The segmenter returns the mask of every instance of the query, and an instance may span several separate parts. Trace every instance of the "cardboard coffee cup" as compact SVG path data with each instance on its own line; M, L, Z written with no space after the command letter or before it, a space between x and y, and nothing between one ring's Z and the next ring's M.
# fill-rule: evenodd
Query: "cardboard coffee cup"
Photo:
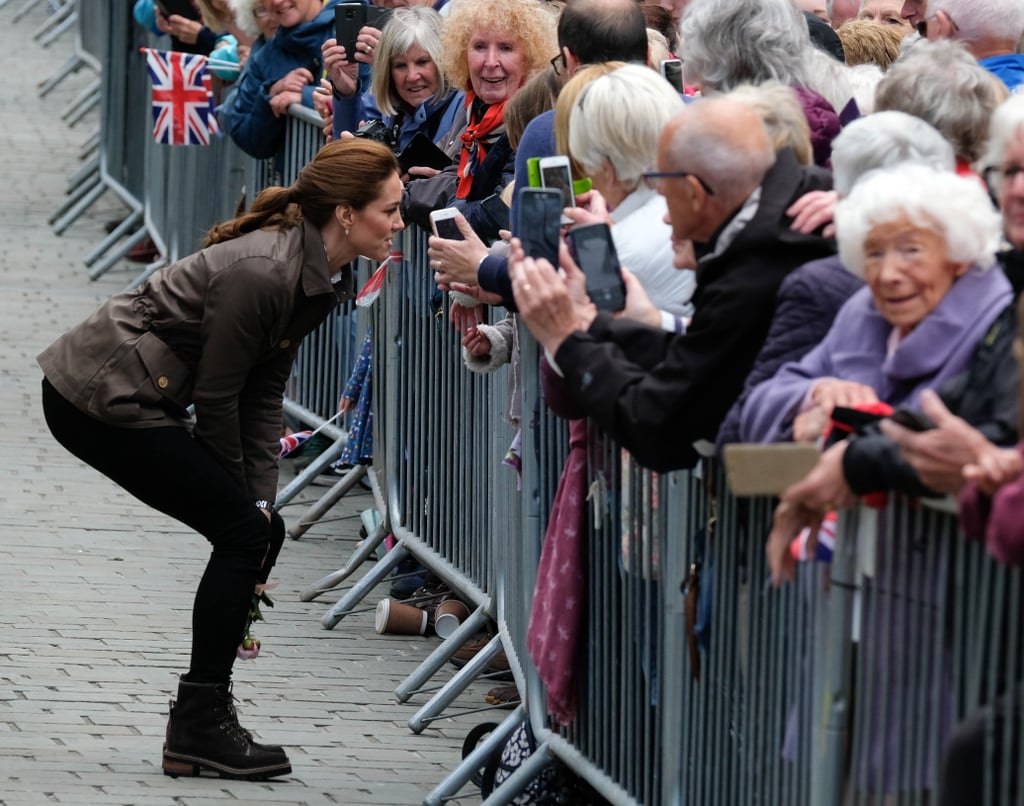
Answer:
M378 634L396 634L421 635L425 633L427 628L428 616L425 610L395 600L384 598L378 604L375 616L375 629Z
M440 603L436 608L434 620L434 628L437 635L442 638L448 638L456 629L469 615L469 609L464 603L456 599L449 599Z

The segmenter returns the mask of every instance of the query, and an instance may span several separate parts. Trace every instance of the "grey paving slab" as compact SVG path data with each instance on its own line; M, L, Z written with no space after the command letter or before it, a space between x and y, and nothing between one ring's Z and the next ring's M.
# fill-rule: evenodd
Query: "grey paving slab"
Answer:
M331 633L321 629L318 618L338 596L325 595L322 602L300 603L297 592L344 563L357 538L358 512L370 504L364 495L342 503L339 519L286 546L275 574L280 583L269 622L258 631L264 645L260 659L237 666L234 685L243 719L262 739L288 745L295 772L283 782L255 783L164 777L159 766L168 697L187 662L191 597L207 553L203 541L181 525L139 505L55 444L43 425L38 400L40 376L33 357L55 337L132 279L140 267L125 263L91 284L80 261L104 236L104 223L125 215L117 200L105 196L58 239L45 219L61 201L81 148L97 123L89 118L71 130L59 122L59 113L92 79L87 73L67 75L47 99L38 99L33 85L66 59L70 35L43 50L29 36L45 15L45 1L16 25L10 21L20 2L0 8L0 68L15 80L0 82L0 145L5 157L0 173L0 498L0 806L53 803L200 806L204 804L414 804L457 763L463 735L482 715L446 720L417 737L404 724L425 698L398 705L391 692L434 647L432 639L375 635L371 613L354 614ZM456 706L478 708L487 684L473 685ZM477 802L470 793L457 803Z

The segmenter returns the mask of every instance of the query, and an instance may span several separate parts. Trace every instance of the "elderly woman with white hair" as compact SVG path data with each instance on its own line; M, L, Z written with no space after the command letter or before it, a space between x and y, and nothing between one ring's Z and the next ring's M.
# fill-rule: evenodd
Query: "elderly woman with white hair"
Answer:
M832 141L842 128L838 116L852 96L852 89L841 76L844 66L827 55L819 64L817 50L812 46L806 19L791 0L692 0L685 10L680 27L680 36L685 84L701 89L704 95L729 91L744 83L757 85L773 80L791 86L797 94L810 126L815 163L824 166L828 162Z
M1001 224L984 190L975 182L919 165L904 165L863 179L837 207L836 221L841 261L849 270L864 278L867 284L843 306L824 341L800 361L783 366L776 375L753 390L743 408L739 433L743 441L772 442L794 430L802 439L815 441L821 435L835 406L846 407L883 401L894 406L916 404L919 393L963 372L976 345L1013 296L1010 285L1001 271L993 271Z
M744 393L736 402L723 422L716 441L719 446L740 441L739 426L742 408L749 394L756 386L772 376L787 362L800 360L824 339L839 310L849 297L862 286L862 280L846 270L839 256L833 255L801 265L785 278L778 291L772 325L744 386ZM905 163L916 163L951 172L954 167L953 149L939 132L925 122L900 112L882 112L852 121L835 140L833 156L834 190L808 193L816 221L800 230L808 233L832 221L837 197L849 195L856 182L877 170Z
M1015 263L1024 263L1024 205L1024 94L1016 94L997 108L992 117L987 150L982 160L983 175L998 201L1003 217L1005 238L1017 254ZM1024 274L1024 265L1020 270Z
M671 227L665 221L667 210L665 197L643 182L642 175L656 163L658 140L664 124L683 108L683 102L669 84L653 70L640 65L626 65L590 82L574 100L568 119L568 154L591 180L600 197L593 198L602 218L607 214L620 263L631 271L656 307L674 316L689 317L694 312L690 299L696 287L695 271L674 269ZM556 132L561 128L557 119L559 109L556 113Z

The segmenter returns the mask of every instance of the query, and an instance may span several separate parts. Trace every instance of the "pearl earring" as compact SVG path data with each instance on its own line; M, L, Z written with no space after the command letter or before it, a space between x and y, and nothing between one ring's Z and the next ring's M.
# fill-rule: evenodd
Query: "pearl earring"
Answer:
M346 227L344 231L345 232L345 236L348 237L350 233L350 228L348 227Z

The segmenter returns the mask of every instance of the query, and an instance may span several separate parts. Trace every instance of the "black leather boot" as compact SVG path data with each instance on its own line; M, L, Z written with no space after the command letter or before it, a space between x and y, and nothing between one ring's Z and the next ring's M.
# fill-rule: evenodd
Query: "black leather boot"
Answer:
M197 776L204 768L216 772L222 777L252 780L261 780L291 773L290 761L281 747L264 745L252 741L251 733L239 725L231 691L227 684L196 683L180 680L177 701L172 700L163 753L163 772L171 776Z

